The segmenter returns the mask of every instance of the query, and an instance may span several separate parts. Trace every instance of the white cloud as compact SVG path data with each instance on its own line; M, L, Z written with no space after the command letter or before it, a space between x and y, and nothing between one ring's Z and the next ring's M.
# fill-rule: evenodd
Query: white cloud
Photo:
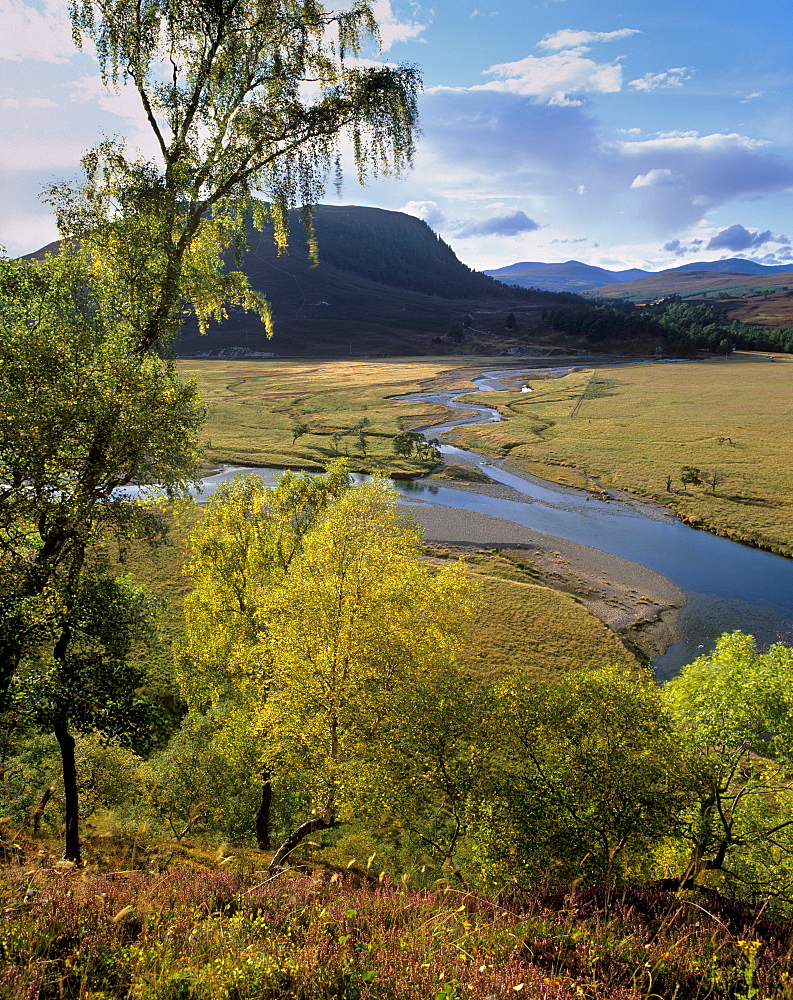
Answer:
M606 141L596 120L583 108L527 100L521 95L479 88L475 91L438 91L422 98L424 133L415 172L410 181L414 199L433 198L446 208L448 199L488 202L509 192L510 204L527 203L544 219L553 218L555 228L567 221L571 225L620 229L625 240L628 233L663 235L667 240L704 219L713 209L739 199L762 198L793 187L793 163L764 142L737 133L702 135L695 133L670 134L635 140L623 135L620 140ZM464 222L490 214L481 210L465 214Z
M382 51L387 52L395 43L404 42L419 37L425 29L426 25L413 21L407 21L399 20L392 10L391 0L374 0L373 10L380 29Z
M436 201L420 201L414 200L408 202L399 208L398 211L411 215L423 220L433 229L437 229L444 225L445 219L444 215Z
M99 75L83 75L72 83L70 96L74 103L96 103L101 110L122 120L124 124L123 134L129 145L140 151L144 156L155 157L159 156L159 148L149 125L138 92L132 84L119 84L117 89L108 89L103 83Z
M691 78L692 70L687 67L677 67L658 73L647 73L643 77L630 81L628 85L639 91L646 92L662 89L667 89L681 87L683 83Z
M472 87L471 91L486 90L537 97L553 105L564 106L576 105L582 102L573 95L589 92L612 93L618 92L622 85L622 68L617 64L599 64L573 49L542 57L529 56L519 61L492 65L484 73L499 78L486 84Z
M0 58L17 62L29 60L51 63L66 63L75 55L75 49L71 36L71 29L67 11L67 5L59 0L46 0L43 11L20 0L0 0L0 17L3 27L3 40L0 49Z
M665 168L653 168L645 174L639 175L634 178L630 186L634 189L646 187L652 187L676 185L682 182L682 177L675 177L669 169Z
M0 244L7 249L9 256L20 256L45 246L58 238L58 232L53 217L44 210L34 211L27 213L15 211L7 212L0 208Z
M626 38L642 32L637 29L626 28L607 32L597 32L581 30L563 29L547 36L538 45L553 50L557 50L573 48L578 49L587 48L594 43L605 42Z

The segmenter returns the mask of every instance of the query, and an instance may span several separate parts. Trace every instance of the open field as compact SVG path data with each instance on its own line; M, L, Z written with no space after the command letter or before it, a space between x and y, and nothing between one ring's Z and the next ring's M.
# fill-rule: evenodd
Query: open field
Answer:
M349 455L353 469L418 472L419 463L394 458L391 438L400 430L440 420L447 411L436 404L394 403L388 396L414 393L440 380L444 387L465 389L471 384L464 376L452 374L456 366L447 357L438 359L321 361L187 361L179 364L183 373L196 379L209 414L203 433L205 455L208 461L321 469L339 455ZM355 428L364 417L369 422L366 428L367 455L362 454ZM293 427L306 422L310 430L293 443ZM492 365L492 359L483 359L483 363Z
M501 410L505 422L457 431L457 443L509 460L526 472L571 486L601 485L665 504L692 523L705 525L726 536L793 556L793 358L783 355L771 364L765 355L737 354L727 359L586 369L562 378L535 378L532 393L490 393L476 398ZM184 371L196 378L209 412L203 438L208 461L320 469L338 455L348 454L353 469L421 473L419 462L394 458L391 441L395 432L443 418L443 406L389 399L428 387L465 389L479 362L492 367L493 359L466 358L462 364L446 358L331 361L194 361L181 363ZM680 469L688 465L723 477L714 490L706 484L682 487ZM365 457L354 429L363 417L367 419ZM293 427L306 422L310 430L293 442ZM532 361L504 361L504 366L529 366Z
M609 367L578 371L563 378L532 378L530 394L489 392L476 399L500 410L505 421L457 431L456 444L508 459L520 468L541 477L570 484L597 484L668 505L690 523L702 525L728 537L793 556L793 358L782 355L770 364L767 355L737 354L729 358L698 362ZM684 486L679 477L683 466L698 467L703 474L719 476L714 490L707 484Z

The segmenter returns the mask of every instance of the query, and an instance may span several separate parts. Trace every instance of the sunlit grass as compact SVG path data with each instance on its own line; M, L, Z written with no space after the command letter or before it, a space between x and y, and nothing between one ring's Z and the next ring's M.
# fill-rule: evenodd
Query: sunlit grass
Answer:
M212 462L320 469L339 455L348 455L355 469L421 472L419 463L393 457L392 437L401 430L443 420L448 410L433 403L393 401L388 397L415 393L440 380L450 388L466 389L472 385L448 358L370 361L266 361L244 362L193 361L181 363L182 373L196 379L208 413L202 435L205 457ZM366 456L362 453L355 428L365 418ZM309 431L293 441L293 429L299 424L309 424Z
M618 636L577 601L573 595L539 583L540 574L530 563L498 553L482 550L466 556L472 578L480 590L482 602L469 638L465 644L459 661L475 675L484 679L494 679L505 670L518 669L538 679L553 677L578 670L597 669L609 664L622 666L628 669L640 669L636 657L627 649ZM443 549L430 545L430 552L436 554Z
M577 372L563 378L531 378L531 394L491 392L476 399L501 410L505 421L457 431L457 443L497 456L506 456L520 468L552 480L580 486L587 477L596 477L603 485L675 507L681 516L731 537L793 555L793 358L781 355L773 364L758 356L738 355L731 358L700 362L609 367ZM695 466L708 475L717 469L723 478L714 491L706 484L684 487L679 478L682 466Z

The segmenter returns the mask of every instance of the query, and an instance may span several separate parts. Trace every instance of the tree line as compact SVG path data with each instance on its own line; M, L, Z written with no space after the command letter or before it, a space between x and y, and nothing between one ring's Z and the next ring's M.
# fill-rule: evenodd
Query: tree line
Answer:
M733 349L793 352L793 331L789 328L773 328L744 324L734 320L728 321L722 312L707 303L692 304L676 296L670 296L657 304L641 306L626 302L592 304L581 299L563 304L546 314L547 321L554 330L585 339L594 344L607 339L626 341L655 338L668 354L674 356L691 356L701 350L727 354Z

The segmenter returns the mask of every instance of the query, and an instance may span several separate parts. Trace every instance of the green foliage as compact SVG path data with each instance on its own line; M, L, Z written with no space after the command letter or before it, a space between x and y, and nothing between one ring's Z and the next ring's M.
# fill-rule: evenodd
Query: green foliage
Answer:
M701 484L701 470L698 468L690 466L682 466L680 473L680 480L685 489L688 484L697 485Z
M737 632L722 636L712 655L698 658L664 687L664 696L677 717L683 734L701 761L702 785L697 811L691 814L688 835L692 850L686 876L689 881L710 877L734 891L789 902L793 899L793 780L791 776L791 747L793 743L793 650L781 644L772 645L766 653L759 653L753 638Z
M224 724L210 711L204 715L188 714L164 750L151 757L146 765L147 793L150 811L163 829L178 840L188 836L221 837L236 843L246 844L252 841L252 816L257 808L260 786L251 776L258 762L253 758L229 760L218 745L218 734Z
M644 853L678 829L682 812L692 803L697 790L697 773L655 686L623 671L608 669L572 675L555 682L535 683L518 674L499 685L496 721L503 763L494 775L494 795L480 805L480 845L483 873L488 881L498 884L520 877L541 878L550 868L554 879L619 880Z
M300 551L306 536L329 503L349 489L349 478L343 460L332 464L326 477L284 472L275 487L267 488L258 476L241 476L220 486L207 505L205 515L192 534L186 571L194 587L185 600L185 638L177 647L177 680L192 710L202 712L223 703L247 700L246 684L252 683L258 694L269 666L260 658L267 627L259 612Z
M89 544L107 533L130 537L156 537L163 528L154 508L127 503L122 488L134 482L158 482L167 494L176 495L198 472L194 435L204 413L192 383L182 381L172 365L151 356L129 353L127 331L93 301L85 288L90 277L80 256L65 253L40 263L0 262L0 280L5 306L0 323L0 484L0 567L3 626L0 642L0 694L6 687L24 651L57 634L64 607L69 604Z
M428 671L452 662L459 635L471 612L471 596L461 566L451 565L434 574L420 562L419 529L397 515L395 493L378 481L342 494L306 539L303 550L261 612L267 624L272 672L267 701L259 710L268 765L280 782L309 788L316 808L332 817L343 811L366 769L367 748L384 738L383 727L402 702L403 685L415 686Z
M634 304L626 301L593 304L576 296L572 302L564 303L550 314L549 321L552 329L585 338L592 344L607 340L644 340L656 338L669 354L685 357L695 355L698 350L708 350L723 354L731 352L733 346L746 350L773 350L793 353L793 330L786 328L773 328L743 324L737 321L727 321L724 315L705 303L690 304L673 295L652 306Z
M401 685L393 698L381 738L369 746L356 797L356 810L381 828L383 838L406 839L413 849L413 878L418 868L428 869L432 878L452 872L459 878L475 878L475 869L469 864L471 849L466 840L476 809L491 796L499 742L490 723L494 714L493 690L452 666L421 672L408 684Z
M415 453L419 461L428 464L434 465L441 461L441 453L439 447L439 439L435 438L428 441L424 434L414 431L401 431L394 436L392 446L394 454L400 457L409 458Z
M152 601L144 592L132 587L127 579L96 572L85 572L80 577L78 590L68 614L69 643L61 657L57 659L43 652L26 660L21 670L14 700L23 717L46 732L59 720L67 720L73 730L84 732L97 731L139 748L148 746L157 734L157 713L154 705L136 694L144 678L143 666L130 660L133 643L151 640L154 611Z

